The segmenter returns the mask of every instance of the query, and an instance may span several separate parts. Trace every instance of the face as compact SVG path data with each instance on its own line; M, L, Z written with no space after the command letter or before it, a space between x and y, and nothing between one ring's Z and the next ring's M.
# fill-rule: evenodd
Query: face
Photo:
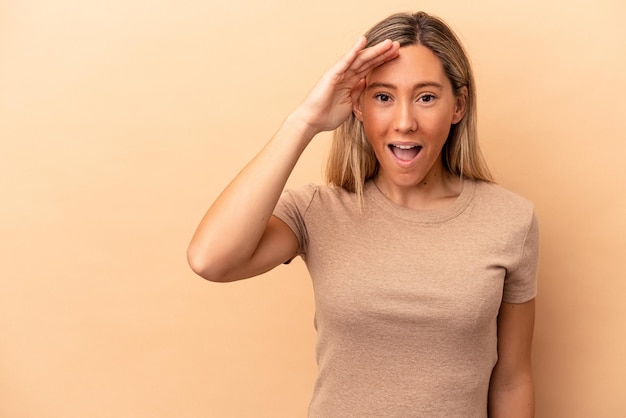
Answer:
M354 109L356 117L362 121L365 133L374 151L379 163L377 182L391 187L402 188L432 184L442 178L444 169L441 158L441 152L452 125L462 120L465 109L465 90L458 97L453 93L452 86L444 71L441 61L431 50L421 44L401 47L399 57L376 68L366 78L366 87Z

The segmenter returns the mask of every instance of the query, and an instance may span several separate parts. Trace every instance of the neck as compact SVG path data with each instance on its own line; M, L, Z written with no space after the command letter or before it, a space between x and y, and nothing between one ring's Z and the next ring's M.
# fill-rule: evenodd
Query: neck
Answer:
M462 188L462 182L460 177L453 175L443 168L434 172L429 172L428 175L417 184L407 185L402 185L391 182L385 176L377 175L374 182L380 191L389 199L396 204L402 206L412 209L435 209L447 206L453 203L456 198L460 195Z

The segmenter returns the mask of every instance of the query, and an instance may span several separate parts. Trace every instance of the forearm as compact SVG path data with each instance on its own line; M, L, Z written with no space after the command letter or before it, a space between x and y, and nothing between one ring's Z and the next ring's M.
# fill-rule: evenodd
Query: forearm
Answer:
M514 384L501 384L493 381L489 392L489 418L533 418L535 406L534 391L534 383L531 375L529 375Z
M288 178L301 154L314 135L306 124L294 114L289 116L275 135L229 184L210 207L197 228L188 249L188 257L194 271L204 276L219 273L248 260L256 249Z
M258 274L285 260L276 260L292 251L295 244L283 226L270 223L272 213L289 176L301 154L317 132L334 130L348 118L365 85L364 77L371 69L397 57L400 46L398 42L385 41L364 50L366 39L362 36L345 56L325 73L296 111L290 115L276 134L261 151L234 179L211 206L202 220L189 246L187 254L192 269L203 277L218 281L227 281Z

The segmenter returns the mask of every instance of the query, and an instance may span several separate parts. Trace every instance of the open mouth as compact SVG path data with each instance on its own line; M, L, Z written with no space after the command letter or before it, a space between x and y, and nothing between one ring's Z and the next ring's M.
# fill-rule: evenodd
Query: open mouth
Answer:
M395 157L400 160L405 161L410 161L414 159L418 155L422 148L423 147L418 145L402 144L390 144L389 148Z

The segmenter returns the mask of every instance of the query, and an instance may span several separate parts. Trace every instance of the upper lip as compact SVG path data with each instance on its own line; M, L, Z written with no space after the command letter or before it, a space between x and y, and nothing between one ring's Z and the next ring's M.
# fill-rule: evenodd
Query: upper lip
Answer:
M392 143L391 143L387 146L393 146L401 148L405 148L422 147L420 144L412 142L394 142Z

